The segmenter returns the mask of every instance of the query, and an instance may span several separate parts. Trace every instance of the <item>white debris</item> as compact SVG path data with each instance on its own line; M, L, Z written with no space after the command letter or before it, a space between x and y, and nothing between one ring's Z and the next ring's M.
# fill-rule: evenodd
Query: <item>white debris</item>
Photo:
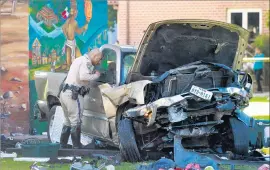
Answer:
M13 92L12 91L8 91L3 94L3 98L6 99L13 98L14 96Z
M27 109L27 108L26 104L22 104L21 106L21 110L22 108L25 112Z
M5 153L1 151L0 154L0 158L16 158L17 157L17 153L14 153L14 152L10 154L11 153Z
M11 81L20 82L22 82L22 80L16 77L13 78L9 80Z
M4 72L2 73L7 72L7 69L5 67L1 66L0 71L1 69L1 73Z
M12 160L16 161L31 162L47 162L51 159L49 158L48 158L44 157L46 158L31 157L22 157L18 158L15 158ZM58 157L59 160L62 160L63 159L72 161L74 157ZM80 157L76 157L76 159L83 159Z
M31 162L48 162L50 158L40 158L34 157L36 158L32 157L21 157L19 158L15 158L12 160L16 161Z
M107 167L106 165L106 170L115 170L115 167L112 165L108 165Z
M18 90L19 88L20 90L24 88L22 86L18 86Z

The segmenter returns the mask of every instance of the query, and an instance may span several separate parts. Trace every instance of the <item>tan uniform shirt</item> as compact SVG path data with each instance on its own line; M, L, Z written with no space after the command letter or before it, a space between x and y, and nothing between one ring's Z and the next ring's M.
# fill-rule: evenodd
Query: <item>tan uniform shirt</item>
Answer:
M65 82L66 84L73 85L81 87L81 86L85 86L89 84L89 81L94 80L98 78L98 75L93 72L94 71L94 67L91 62L87 54L84 55L75 59L72 63L66 79Z

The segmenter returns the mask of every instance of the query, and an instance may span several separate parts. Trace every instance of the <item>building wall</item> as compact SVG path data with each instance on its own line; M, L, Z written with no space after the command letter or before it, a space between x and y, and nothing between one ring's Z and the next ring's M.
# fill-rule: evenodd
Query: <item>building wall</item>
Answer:
M157 0L147 1L129 1L129 5L127 1L120 0L118 8L118 39L121 44L139 44L144 32L147 28L150 23L162 20L171 19L207 19L216 20L220 21L227 22L227 9L247 9L252 8L261 9L263 18L262 31L264 33L269 33L269 29L267 28L265 23L266 13L269 8L269 0L263 0L231 1L218 1L220 0L212 1L161 1ZM129 25L128 23L127 19L129 19ZM128 5L129 7L129 14L128 11ZM129 37L126 36L129 34Z

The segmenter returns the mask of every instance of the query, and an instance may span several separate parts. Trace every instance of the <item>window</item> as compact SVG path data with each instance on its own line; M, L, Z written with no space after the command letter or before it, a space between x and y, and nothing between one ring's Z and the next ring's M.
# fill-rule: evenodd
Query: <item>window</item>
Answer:
M122 79L121 77L121 84L123 84L126 80L128 74L131 69L131 68L133 65L135 58L136 53L123 53L122 63L121 70L122 70L121 73L122 77L121 75Z
M231 23L234 24L235 24L242 27L242 19L243 21L242 17L242 13L231 13Z
M262 10L260 9L229 9L228 12L227 22L241 26L246 29L250 31L250 39L252 40L258 35L262 33Z
M117 55L115 51L111 49L108 48L103 50L103 58L100 65L96 68L101 74L101 75L98 81L111 84L116 84L116 63Z

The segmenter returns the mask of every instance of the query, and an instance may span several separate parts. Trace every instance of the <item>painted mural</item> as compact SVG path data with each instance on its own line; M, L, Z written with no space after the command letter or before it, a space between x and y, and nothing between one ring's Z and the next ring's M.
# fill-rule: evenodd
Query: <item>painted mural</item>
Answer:
M35 71L43 71L64 72L68 70L73 60L93 48L98 47L108 42L108 37L107 33L108 29L108 9L106 0L44 0L40 1L34 0L30 0L29 3L29 66L29 84L30 90L29 94L30 100L30 108L34 108L37 98L36 90L34 84L34 80L33 76ZM31 129L36 129L38 133L46 130L46 123L41 123L37 121L31 121ZM34 116L33 109L30 112L30 120Z
M34 113L37 96L33 76L34 72L38 70L60 72L67 71L73 59L95 47L99 47L108 42L108 30L116 21L114 13L108 8L106 0L22 0L18 3L12 0L8 0L1 2L1 47L0 70L0 126L1 134L10 134L11 132L20 133L38 132L39 134L47 129L47 123L35 120ZM114 20L108 21L108 14Z
M12 132L21 133L28 133L29 127L29 102L28 79L28 5L26 1L21 1L20 3L16 3L16 1L12 1L8 0L0 3L1 12L0 16L1 20L1 38L0 77L0 125L1 133L8 135Z

